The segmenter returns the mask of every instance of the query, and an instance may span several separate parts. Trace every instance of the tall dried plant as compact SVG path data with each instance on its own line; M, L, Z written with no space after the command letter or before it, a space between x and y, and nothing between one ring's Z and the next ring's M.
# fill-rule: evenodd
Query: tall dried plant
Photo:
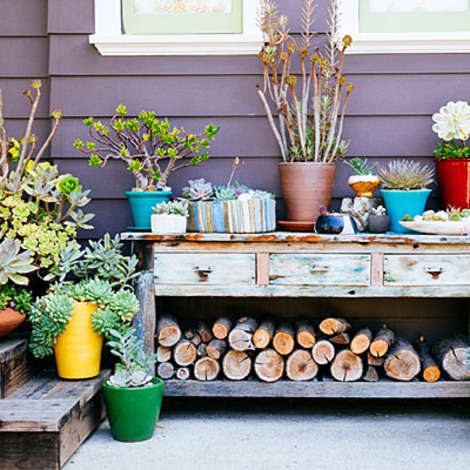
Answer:
M264 76L264 85L256 87L280 150L284 162L306 161L321 162L331 162L343 156L348 149L349 143L342 140L344 118L350 95L354 88L352 84L347 82L343 71L344 53L353 40L348 34L338 41L340 17L339 0L330 0L327 42L323 48L315 47L314 40L317 33L312 30L316 19L316 0L305 0L301 15L302 32L299 37L289 33L287 16L279 15L277 4L270 0L260 0L258 24L264 35L265 45L258 58L263 62ZM295 75L292 67L299 61L301 71Z

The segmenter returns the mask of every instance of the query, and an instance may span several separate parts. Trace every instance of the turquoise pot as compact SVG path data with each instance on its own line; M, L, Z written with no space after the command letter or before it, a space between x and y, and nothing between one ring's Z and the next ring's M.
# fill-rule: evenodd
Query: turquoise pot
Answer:
M153 208L156 204L169 201L173 191L130 191L125 194L127 195L129 201L134 222L134 229L139 230L151 230L151 216L153 212Z
M412 190L408 191L402 190L381 190L387 212L390 217L390 230L393 232L403 233L412 232L398 223L405 215L409 215L413 217L423 214L428 199L432 191L428 189L423 189L421 190Z

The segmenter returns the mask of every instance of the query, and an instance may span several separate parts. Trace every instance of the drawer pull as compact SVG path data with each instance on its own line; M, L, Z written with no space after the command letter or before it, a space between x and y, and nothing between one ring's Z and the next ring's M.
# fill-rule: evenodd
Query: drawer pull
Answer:
M321 266L322 265L317 265L313 264L310 269L311 272L314 273L321 273L328 272L329 270L329 266L325 265Z
M213 268L209 266L205 268L202 268L198 266L197 266L195 267L194 268L195 273L196 272L199 277L201 282L205 282L208 280L209 276L213 271Z
M444 268L442 267L427 267L426 269L425 267L425 272L432 276L432 277L434 280L438 280L441 275L444 271Z

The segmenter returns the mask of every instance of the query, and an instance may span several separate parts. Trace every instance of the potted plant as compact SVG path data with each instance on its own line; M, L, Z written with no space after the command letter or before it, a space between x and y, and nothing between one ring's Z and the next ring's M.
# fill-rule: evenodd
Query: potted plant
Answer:
M91 117L83 121L89 130L91 140L85 144L80 138L73 143L77 149L89 156L89 166L104 168L110 159L123 162L127 170L131 171L135 178L136 186L130 191L126 192L130 205L135 225L134 229L150 230L152 209L158 203L168 201L172 194L172 190L168 185L168 180L171 174L183 168L205 162L209 157L207 151L220 128L210 124L199 134L188 133L182 128L171 128L168 119L158 119L154 112L143 111L136 117L127 117L127 108L120 104L116 109L116 113L107 126Z
M415 161L407 160L393 160L385 167L381 168L379 172L383 187L381 191L387 212L390 217L390 227L392 232L410 232L399 223L403 216L407 214L413 217L421 214L425 211L426 204L431 192L427 187L433 183L434 179L434 171L429 165L425 165Z
M441 193L444 207L447 209L451 208L466 209L470 208L470 147L465 145L470 135L470 105L466 102L460 101L458 102L450 102L437 113L433 115L433 131L443 140L436 147L434 154Z
M118 357L120 362L116 364L115 373L107 381L103 382L104 395L107 412L113 436L116 440L129 442L140 441L150 439L153 435L160 412L163 394L163 381L152 374L157 355L145 353L143 342L139 339L134 328L128 328L123 331L111 330L108 344L112 353Z
M108 336L111 329L118 330L129 324L132 318L139 310L139 303L129 282L139 274L136 272L137 258L122 256L119 235L112 239L108 234L100 241L89 241L89 245L83 252L73 245L61 253L60 260L47 278L56 280L47 294L39 298L33 303L30 315L32 330L30 349L35 357L41 358L54 353L59 377L66 379L84 379L99 375L103 338Z
M344 156L350 144L342 139L344 116L353 85L347 82L343 69L344 53L353 40L347 35L337 44L339 14L337 0L331 2L328 40L324 49L319 49L312 28L315 18L316 1L307 0L303 9L302 34L297 36L289 34L286 17L278 15L277 3L265 0L261 3L259 23L265 39L265 47L259 55L264 71L264 85L256 89L281 152L282 161L279 165L281 187L289 221L301 221L314 223L319 214L320 206L329 207L336 169L336 161ZM296 75L292 68L300 66L300 74ZM274 113L269 101L273 103Z
M350 176L348 180L349 185L356 193L356 197L362 197L373 198L373 192L380 187L380 178L372 173L378 168L378 164L369 165L366 159L356 158L349 159L343 162L353 169L354 175Z
M181 234L186 232L187 228L187 221L189 216L188 203L187 201L171 201L169 202L163 202L156 205L153 210L154 212L151 218L152 233L159 234Z
M371 208L369 216L369 228L370 232L375 233L385 233L389 230L390 224L390 217L387 215L386 210L381 204L376 208Z

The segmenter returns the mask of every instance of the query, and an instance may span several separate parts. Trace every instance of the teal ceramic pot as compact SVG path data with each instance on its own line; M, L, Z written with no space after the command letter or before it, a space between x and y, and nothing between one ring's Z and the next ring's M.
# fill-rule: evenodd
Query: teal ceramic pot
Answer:
M151 216L153 212L153 208L156 204L169 201L173 191L130 191L125 193L129 201L134 222L134 229L151 231Z
M387 212L390 217L390 229L392 232L405 233L411 232L399 223L403 216L407 215L407 214L413 217L423 214L428 199L432 191L428 189L423 189L421 190L412 190L408 191L402 190L381 190Z

